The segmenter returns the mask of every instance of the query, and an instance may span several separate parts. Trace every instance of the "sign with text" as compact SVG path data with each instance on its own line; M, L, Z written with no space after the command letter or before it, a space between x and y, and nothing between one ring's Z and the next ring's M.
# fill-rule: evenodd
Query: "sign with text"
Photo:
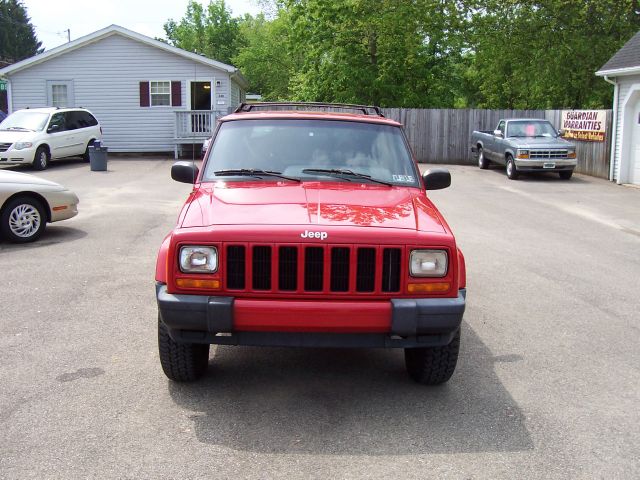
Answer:
M602 142L605 140L606 126L606 110L574 110L566 111L562 111L561 129L565 130L564 138L588 141Z

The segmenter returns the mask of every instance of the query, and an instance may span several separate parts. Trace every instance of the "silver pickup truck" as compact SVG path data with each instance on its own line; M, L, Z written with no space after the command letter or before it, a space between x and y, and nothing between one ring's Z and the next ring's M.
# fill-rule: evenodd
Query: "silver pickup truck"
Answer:
M492 162L506 166L506 172L509 179L517 179L520 173L546 171L557 172L562 179L570 179L577 164L576 153L576 146L560 137L560 135L548 121L540 119L502 119L494 131L473 131L472 136L472 143L471 150L476 154L479 167L486 170Z

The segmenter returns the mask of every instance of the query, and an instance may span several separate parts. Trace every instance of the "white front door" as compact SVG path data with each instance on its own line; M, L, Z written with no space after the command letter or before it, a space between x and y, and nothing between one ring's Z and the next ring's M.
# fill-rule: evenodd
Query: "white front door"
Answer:
M629 178L629 182L633 184L640 185L640 98L638 98L634 110L633 117L633 127L631 130L631 140L630 144L631 150L630 155Z

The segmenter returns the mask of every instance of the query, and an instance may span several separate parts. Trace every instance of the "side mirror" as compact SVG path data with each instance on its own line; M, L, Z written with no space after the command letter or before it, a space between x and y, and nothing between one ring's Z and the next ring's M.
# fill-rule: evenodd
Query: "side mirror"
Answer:
M447 188L451 185L451 177L450 173L447 169L439 168L434 168L426 171L423 175L423 180L426 190L435 190Z
M494 129L494 135L499 137L503 137L503 132L500 130L496 129L495 131Z
M199 170L193 162L180 161L173 164L171 170L171 176L173 180L183 183L194 184L199 174Z
M560 129L559 131L558 129L558 136L560 137L564 137L566 132L565 131L564 129Z
M52 126L51 124L47 130L47 133L53 133L59 131L60 131L61 126L58 124L53 124Z

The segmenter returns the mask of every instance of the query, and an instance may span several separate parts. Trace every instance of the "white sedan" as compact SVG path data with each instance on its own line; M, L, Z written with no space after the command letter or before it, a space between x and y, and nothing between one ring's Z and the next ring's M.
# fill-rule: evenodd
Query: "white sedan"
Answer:
M74 217L78 212L77 207L79 200L75 194L61 185L29 174L0 169L0 232L6 240L17 243L24 243L33 241L40 237L48 222L54 222Z

